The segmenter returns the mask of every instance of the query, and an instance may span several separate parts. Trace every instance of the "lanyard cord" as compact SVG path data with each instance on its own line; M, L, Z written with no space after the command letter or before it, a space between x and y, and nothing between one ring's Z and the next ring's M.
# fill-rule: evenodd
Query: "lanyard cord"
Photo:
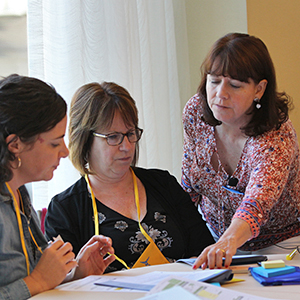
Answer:
M42 255L43 253L43 252L37 243L32 233L30 226L28 226L28 229L31 237L38 250ZM23 202L22 197L19 190L18 189L19 200L20 198L21 207L24 214L25 212Z
M131 167L130 170L132 175L134 188L134 191L135 199L137 210L139 227L142 233L150 243L154 242L141 225L140 220L140 210L139 197L137 183L136 176L133 171ZM98 223L99 225L97 208L94 194L88 177L85 173L85 178L89 186L91 194L92 199L92 203L94 215L95 234L98 235L99 233L99 228ZM121 259L115 255L114 255L116 259L120 262L128 269L130 269L129 268L125 262Z
M9 191L13 198L13 201L16 213L18 224L20 236L22 247L26 262L27 272L28 277L30 274L30 267L28 255L25 244L24 234L21 220L20 211L17 201L8 183L7 182L5 183Z
M141 225L140 220L140 210L139 197L137 183L136 177L131 167L130 170L132 174L134 187L135 199L137 210L138 217L138 221L139 227L142 233L147 239L150 243L154 241L151 238L144 229Z
M88 177L86 173L85 176L86 182L87 182L90 189L92 201L93 211L94 215L94 219L95 235L99 235L99 227L98 214L95 197ZM126 262L121 259L116 255L114 253L115 258L128 269L131 269L127 266ZM110 255L111 255L109 252L107 253Z

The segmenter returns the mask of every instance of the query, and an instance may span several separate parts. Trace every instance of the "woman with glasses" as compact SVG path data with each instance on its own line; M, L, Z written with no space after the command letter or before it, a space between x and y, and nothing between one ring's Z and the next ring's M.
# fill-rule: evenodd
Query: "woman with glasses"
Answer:
M190 199L188 194L184 192L174 177L166 171L154 169L149 170L141 168L135 166L138 158L139 141L142 136L143 130L138 127L138 112L134 101L126 89L114 83L104 82L102 84L94 83L87 84L79 88L72 99L70 111L69 142L70 159L82 176L74 185L52 199L48 209L45 224L46 234L50 237L60 234L64 240L72 243L75 254L85 242L99 230L101 234L109 236L113 241L115 253L120 259L110 265L106 272L122 269L124 265L130 268L135 264L152 240L168 262L197 255L207 246L211 244L213 240L204 222ZM142 261L147 265L147 260Z
M233 256L238 249L239 254L255 253L260 254L288 253L299 246L300 238L300 166L299 148L295 130L289 118L291 100L288 95L277 91L274 66L266 46L260 39L247 34L231 33L219 39L210 50L202 66L202 77L197 94L187 102L183 115L184 137L184 152L182 162L182 186L190 195L194 202L198 203L215 239L216 243L206 248L196 261L195 268L200 266L213 268L222 266L222 258L225 257L225 267L229 266Z

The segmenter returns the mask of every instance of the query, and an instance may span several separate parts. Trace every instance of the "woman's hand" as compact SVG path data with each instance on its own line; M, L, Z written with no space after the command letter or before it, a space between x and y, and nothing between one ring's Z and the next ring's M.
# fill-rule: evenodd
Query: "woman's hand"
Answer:
M202 270L209 266L210 269L226 267L227 268L229 267L232 261L232 256L236 254L237 249L241 246L248 240L252 237L250 227L248 223L240 219L235 218L231 224L219 240L219 241L205 248L200 255L196 260L193 266L193 269L197 269L201 266ZM225 260L223 265L223 256Z
M204 249L200 255L196 260L193 266L193 270L199 268L200 265L203 270L207 267L211 269L217 268L219 269L223 267L227 268L231 265L232 257L236 252L237 248L236 243L234 238L221 238L218 242L209 246ZM223 262L223 257L225 257L224 265Z
M112 247L112 242L110 238L101 235L97 235L92 237L81 249L76 258L78 265L75 270L72 280L82 278L91 275L102 275L106 268L111 263L115 260L114 254L114 250ZM107 253L113 254L104 258Z
M44 251L37 265L29 276L25 277L24 280L32 296L37 294L54 288L58 285L64 280L66 276L72 269L76 267L77 263L74 259L75 255L72 251L72 245L69 243L65 243L61 240L57 240L49 245Z

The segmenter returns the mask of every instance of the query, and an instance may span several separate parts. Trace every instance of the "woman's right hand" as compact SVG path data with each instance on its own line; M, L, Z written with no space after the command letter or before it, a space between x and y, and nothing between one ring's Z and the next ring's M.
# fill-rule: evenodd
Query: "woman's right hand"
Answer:
M24 280L32 296L37 294L54 288L58 285L64 280L66 276L73 268L77 266L77 263L75 259L75 254L72 252L73 248L70 243L65 243L61 240L57 240L50 244L44 251L37 265L29 276L25 277Z

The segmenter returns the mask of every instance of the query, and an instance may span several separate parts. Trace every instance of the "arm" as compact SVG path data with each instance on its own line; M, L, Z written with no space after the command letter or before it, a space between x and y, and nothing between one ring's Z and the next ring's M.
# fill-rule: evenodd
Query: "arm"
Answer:
M251 172L249 181L247 185L243 201L237 210L229 226L217 243L205 249L201 254L195 264L195 268L201 265L205 268L207 265L211 268L218 267L222 267L222 256L225 255L225 267L229 266L233 256L236 252L237 248L241 247L244 243L259 235L261 226L265 225L269 220L269 216L270 212L281 196L283 191L288 183L289 171L292 162L293 162L297 147L294 137L286 133L282 134L275 132L263 137L263 140L258 139L258 142L254 142L248 153L252 154L247 163L251 165ZM225 254L220 250L221 249L225 250ZM284 144L282 138L285 137Z
M61 240L56 241L46 248L40 260L30 275L24 278L24 282L25 282L30 292L31 296L33 296L39 293L52 289L61 283L69 272L78 264L74 259L75 255L72 251L72 247L70 243L63 243Z

